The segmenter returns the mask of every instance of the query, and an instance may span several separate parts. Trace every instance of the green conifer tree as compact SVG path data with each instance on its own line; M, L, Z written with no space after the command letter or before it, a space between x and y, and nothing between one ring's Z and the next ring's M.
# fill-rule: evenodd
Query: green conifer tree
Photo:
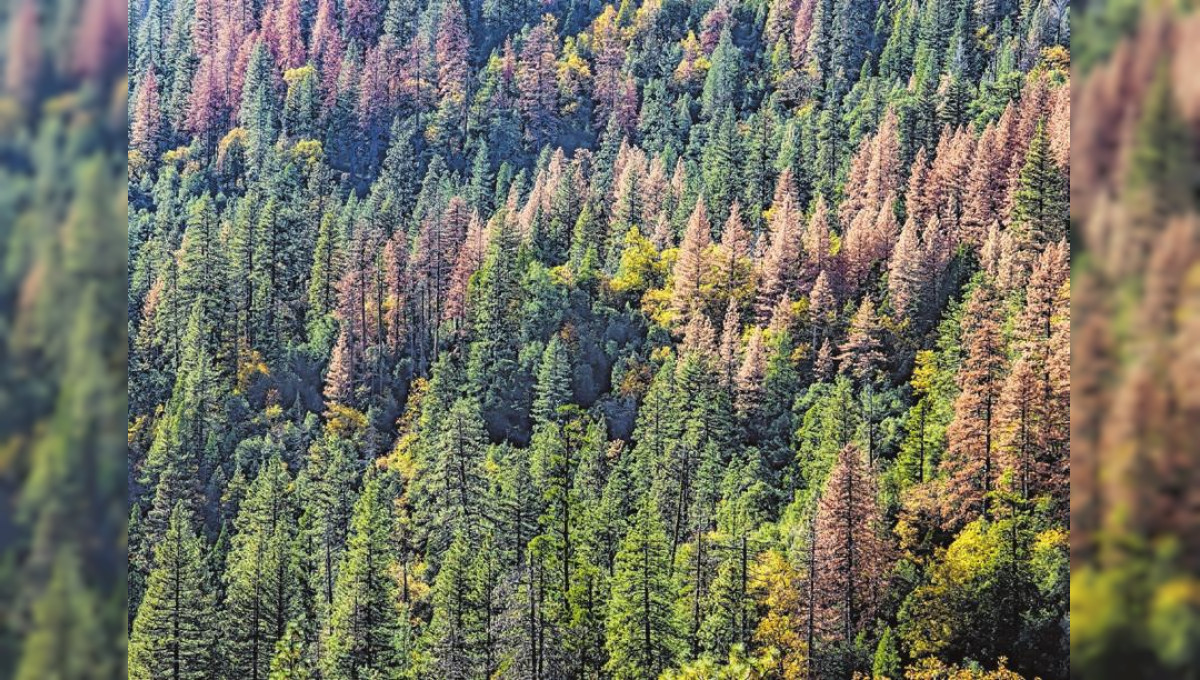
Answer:
M129 677L138 680L199 680L212 677L217 666L212 643L216 640L214 610L204 559L205 547L202 539L193 533L191 513L180 503L173 508L166 534L156 545L155 566L150 572L145 595L134 621L129 643Z

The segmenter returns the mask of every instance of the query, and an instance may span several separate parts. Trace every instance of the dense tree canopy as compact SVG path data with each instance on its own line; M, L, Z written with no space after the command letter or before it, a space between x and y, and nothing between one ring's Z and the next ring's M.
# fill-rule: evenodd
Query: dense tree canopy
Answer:
M131 663L145 677L316 678L837 678L979 664L1047 678L1065 678L1065 574L1068 402L1059 369L1068 304L1066 158L1069 81L1061 4L840 0L592 3L491 0L153 0L131 3L129 287L131 498ZM188 604L165 597L174 585Z

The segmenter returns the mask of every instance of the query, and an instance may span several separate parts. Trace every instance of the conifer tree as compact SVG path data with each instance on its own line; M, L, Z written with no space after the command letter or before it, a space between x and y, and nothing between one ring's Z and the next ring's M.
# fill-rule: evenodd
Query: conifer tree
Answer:
M472 537L481 525L484 509L481 504L486 486L483 476L487 440L477 400L463 397L454 402L448 413L442 415L436 441L435 458L432 462L429 479L432 506L430 510L434 524L429 529L440 530L443 537L448 538L447 532L460 529Z
M556 20L548 13L528 34L518 63L517 78L519 93L518 104L525 120L526 138L533 142L535 149L550 138L557 121L557 93L555 67L559 45Z
M606 668L615 679L626 680L657 678L663 670L672 667L680 651L681 639L673 614L674 586L669 575L668 552L669 547L656 506L648 500L643 501L617 554L611 599L606 622L608 661Z
M954 406L954 418L947 432L949 447L941 466L947 486L943 507L943 513L947 523L954 526L982 515L988 517L990 497L1000 473L999 461L996 456L998 441L998 415L1006 361L999 306L993 286L986 280L977 282L962 316L964 360L958 376L960 392Z
M255 45L246 68L246 80L242 90L242 99L238 113L238 122L249 132L252 142L251 158L257 166L263 163L267 149L274 143L277 132L277 116L279 112L277 96L274 90L275 68L271 54L266 45L260 40Z
M307 591L312 593L316 623L322 631L326 631L332 614L339 571L345 549L355 499L354 490L357 474L350 442L329 434L312 445L303 478L302 500L305 511L301 524L304 531L302 545L309 547L302 563L307 577ZM314 653L317 664L324 663L320 653Z
M799 288L801 257L803 250L804 230L802 220L791 191L786 187L786 175L780 178L776 201L771 210L771 219L769 225L770 243L761 265L761 281L757 304L759 319L765 321L783 296Z
M289 623L298 611L298 575L293 550L295 533L292 501L289 489L291 483L285 463L273 458L263 464L249 497L243 502L235 524L237 528L225 571L225 641L228 669L237 675L253 679L268 678L276 645L283 637Z
M701 100L704 117L714 121L731 107L738 103L741 55L739 49L733 43L731 30L726 26L721 32L719 41L710 58L711 64L706 75Z
M1038 125L1016 183L1012 199L1012 229L1022 251L1031 251L1059 241L1065 236L1068 207L1065 181L1053 158L1045 123L1041 121ZM1021 255L1021 266L1027 270L1033 267L1032 253Z
M192 516L181 502L172 510L167 531L155 549L155 565L147 581L146 592L134 621L129 644L129 676L141 680L164 678L171 680L199 679L211 677L215 668L212 645L215 639L212 593L203 561L205 548L202 538L196 536L192 528Z
M269 680L310 680L312 673L305 651L303 634L300 626L293 620L288 624L285 634L276 644L275 653L271 660Z
M129 144L132 149L136 149L148 157L156 156L162 140L162 125L160 96L157 77L154 70L150 69L146 76L135 88Z
M742 146L737 126L737 119L731 104L714 117L713 121L709 124L709 135L702 156L703 195L715 221L720 224L727 219L732 204L741 192L740 168L742 163Z
M560 420L558 409L572 403L571 376L571 369L566 347L557 333L550 338L542 355L542 360L538 371L534 394L532 417L536 424L544 424Z
M842 370L849 373L861 384L873 379L876 371L882 368L885 356L882 351L883 345L880 325L870 298L865 297L850 324L846 341L842 346L839 358Z
M689 318L694 310L702 309L701 287L712 237L711 227L704 200L698 199L686 227L678 258L673 271L672 284L672 306L681 319Z
M215 439L214 419L216 415L216 383L212 361L201 339L201 306L198 302L193 307L186 336L183 341L184 350L172 395L163 418L158 422L142 473L145 482L154 485L154 497L147 519L147 535L152 545L163 539L177 504L182 503L189 512L198 510L202 464Z
M433 652L436 658L436 670L442 678L462 680L480 676L482 669L480 637L486 632L482 629L486 621L481 619L480 584L476 582L472 567L471 548L463 531L458 530L442 559L433 592L435 615L430 625L434 641Z
M373 673L388 674L404 667L404 659L397 654L396 644L402 624L396 585L392 571L396 558L392 533L394 522L393 505L386 493L386 479L382 473L369 472L361 495L355 504L344 556L338 572L329 627L328 650L323 662L323 676L340 680L368 677Z
M63 549L54 559L49 582L32 607L33 623L21 649L21 656L15 668L14 680L31 680L48 677L83 677L100 672L109 662L99 645L102 637L96 629L100 609L94 599L96 595L86 587L77 557L68 549Z
M875 483L870 469L865 466L859 449L851 444L843 448L825 486L818 509L816 523L817 541L814 547L821 570L817 578L816 605L823 622L823 630L830 639L844 643L851 643L859 631L870 621L886 566L886 546L879 527L880 513L877 506Z
M920 235L917 221L911 217L905 222L889 264L889 272L888 285L891 307L900 318L914 318L919 314L929 282L927 269L925 265L925 252L920 242Z

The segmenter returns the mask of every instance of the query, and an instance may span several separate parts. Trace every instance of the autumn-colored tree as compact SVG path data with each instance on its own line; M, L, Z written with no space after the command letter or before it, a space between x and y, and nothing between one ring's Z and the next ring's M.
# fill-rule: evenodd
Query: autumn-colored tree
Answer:
M779 201L772 206L769 225L770 245L762 260L759 293L757 303L758 315L761 320L766 320L784 295L799 288L801 256L804 251L804 230L801 216L785 183L786 177L781 176L776 196L782 195Z
M1015 362L1004 384L997 410L998 450L997 462L1002 462L1004 467L1012 471L1015 490L1025 500L1032 498L1045 488L1048 471L1038 452L1044 444L1039 436L1044 430L1047 416L1045 409L1047 405L1034 368L1027 359L1021 358Z
M929 282L924 249L920 240L920 232L916 219L909 217L901 231L889 264L888 286L891 305L896 314L902 318L910 318L920 313L928 292Z
M355 41L364 46L373 44L382 26L383 8L380 0L347 0L344 10L345 16L345 36L348 41Z
M680 248L679 255L673 270L672 282L672 306L680 318L689 318L693 310L702 309L704 301L701 295L701 287L709 254L708 249L712 241L712 233L704 201L699 198L688 221Z
M403 230L397 229L388 240L384 248L382 265L384 270L383 282L385 287L385 336L387 345L394 352L400 351L407 336L408 326L411 322L409 301L409 250L407 236Z
M303 27L299 0L280 0L272 9L270 15L273 20L266 28L266 32L275 62L280 69L284 71L302 66L307 60L305 46L301 32Z
M804 231L803 242L805 258L800 292L804 293L812 284L820 272L830 269L832 232L831 215L826 201L823 195L818 195Z
M438 69L439 125L454 130L444 130L443 133L459 132L458 127L465 125L465 121L460 122L464 114L468 96L470 40L462 7L458 0L453 0L445 5L439 25L435 53Z
M613 5L606 5L604 9L592 23L591 32L595 66L594 87L597 121L606 121L617 110L623 89L621 76L626 60L626 47L617 11Z
M873 304L869 297L865 297L850 324L846 340L840 348L839 360L842 372L847 372L861 383L872 379L876 371L882 368L886 357L882 351L883 347L882 329Z
M445 306L445 318L449 320L465 321L468 288L471 277L477 272L482 265L487 248L487 236L485 232L485 226L477 213L473 213L453 268Z
M996 457L998 440L998 411L1005 378L1006 359L1001 324L1001 310L994 287L989 281L977 281L963 315L963 349L965 356L958 377L960 392L954 406L954 418L948 429L949 448L941 466L946 485L942 508L943 516L947 525L954 526L989 513L990 498L1001 472L1000 461Z
M139 82L135 90L129 143L131 149L135 149L149 158L156 155L161 144L162 125L160 96L157 77L152 68L143 80Z
M817 513L815 553L819 571L816 581L815 604L820 618L823 638L848 644L870 622L886 575L888 547L881 529L881 514L877 504L875 481L858 448L850 443L842 449L825 485Z
M714 261L710 269L706 274L706 286L716 293L715 305L739 305L745 303L752 290L753 282L751 278L752 270L750 237L743 222L740 205L734 202L721 234L720 244L714 254Z
M866 281L868 275L878 263L886 261L901 230L897 221L893 205L894 199L890 196L882 202L878 211L864 210L858 213L849 223L844 234L842 250L845 271L844 276L846 287L851 290L859 290Z
M557 121L557 90L556 67L559 42L557 31L557 22L553 15L548 14L528 33L517 64L516 80L519 92L518 105L524 119L526 137L538 147L552 134Z

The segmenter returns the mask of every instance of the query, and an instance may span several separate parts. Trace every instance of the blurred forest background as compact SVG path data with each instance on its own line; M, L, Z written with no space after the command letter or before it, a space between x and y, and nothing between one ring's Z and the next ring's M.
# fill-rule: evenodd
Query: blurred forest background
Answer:
M123 465L127 344L123 317L126 203L125 101L126 9L120 0L47 1L4 0L0 5L0 269L0 525L0 677L27 680L54 678L116 678L124 675L126 471Z
M1074 40L1075 111L1072 128L1074 159L1071 192L1075 345L1072 376L1071 655L1073 674L1082 678L1194 677L1200 670L1200 606L1197 442L1200 383L1196 379L1200 325L1200 281L1197 202L1200 119L1200 77L1195 70L1200 22L1193 3L1143 3L1118 0L1091 4L1078 22Z
M129 669L131 678L849 678L1068 677L1071 284L1069 280L1070 21L1064 0L382 0L132 0L128 35ZM1133 156L1128 175L1155 182L1158 156Z

